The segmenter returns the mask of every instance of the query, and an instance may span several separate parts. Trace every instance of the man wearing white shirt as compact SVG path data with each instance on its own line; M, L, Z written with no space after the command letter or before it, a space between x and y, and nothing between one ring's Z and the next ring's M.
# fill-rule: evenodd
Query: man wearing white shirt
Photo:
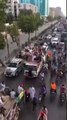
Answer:
M25 90L23 88L20 84L18 87L18 94L19 94L23 91Z
M10 97L13 99L15 99L16 93L13 88L12 91L10 93Z
M30 95L30 97L33 101L34 95L35 97L35 92L36 92L34 87L32 87L29 89Z

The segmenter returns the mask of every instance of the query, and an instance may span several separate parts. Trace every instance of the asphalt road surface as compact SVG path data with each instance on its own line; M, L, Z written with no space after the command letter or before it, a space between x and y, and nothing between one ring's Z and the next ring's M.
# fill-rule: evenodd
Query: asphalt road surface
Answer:
M46 100L40 105L38 104L35 111L33 113L32 109L32 105L31 102L27 105L24 104L24 107L21 103L21 111L20 115L19 120L37 120L38 115L41 108L44 103L47 107L48 109L48 120L66 120L66 110L65 105L61 106L60 106L58 101L59 99L59 86L57 92L57 97L55 101L54 102L50 102L50 96L49 92L50 86L50 73L49 71L45 78L45 82L47 87L47 93ZM24 86L27 90L30 86L34 86L36 90L36 96L38 96L39 90L42 83L41 78L40 80L40 75L37 79L29 80L28 79L26 80L23 75L23 70L18 77L14 78L7 78L3 75L2 77L1 75L1 80L4 80L7 86L11 87L9 88L15 88L13 89L17 90L17 86L21 83L24 83Z

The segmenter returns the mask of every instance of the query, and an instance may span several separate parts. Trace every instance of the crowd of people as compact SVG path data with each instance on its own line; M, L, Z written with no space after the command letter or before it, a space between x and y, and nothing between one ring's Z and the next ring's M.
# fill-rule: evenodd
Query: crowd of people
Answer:
M55 45L51 47L53 48L50 48L51 55L48 55L47 53L47 58L45 64L43 66L43 73L42 70L40 74L41 80L41 84L42 82L41 87L39 92L39 96L36 96L37 91L34 86L32 86L27 89L25 89L25 87L23 83L22 83L19 85L18 86L16 92L14 89L10 90L8 86L7 88L4 82L4 80L1 84L0 82L1 89L0 93L1 91L4 95L5 94L9 95L11 99L14 99L18 101L17 103L19 106L19 100L21 104L22 102L26 104L27 105L31 100L32 106L32 107L33 112L36 108L37 104L38 104L44 100L45 102L45 98L48 91L47 92L47 87L45 77L48 73L49 71L50 75L50 94L52 94L52 92L56 93L57 96L57 86L60 87L60 97L62 93L64 93L66 97L66 88L64 84L66 81L66 70L65 66L66 67L65 63L66 61L65 62L66 58L66 53L65 49L61 48L62 47L58 44ZM48 111L46 106L44 104L38 116L37 120L48 120ZM3 108L3 102L1 97L0 100L0 109ZM41 52L40 46L39 45L38 49L39 47L40 54ZM54 77L54 82L53 80ZM36 50L35 52L37 52ZM18 98L20 99L17 99Z

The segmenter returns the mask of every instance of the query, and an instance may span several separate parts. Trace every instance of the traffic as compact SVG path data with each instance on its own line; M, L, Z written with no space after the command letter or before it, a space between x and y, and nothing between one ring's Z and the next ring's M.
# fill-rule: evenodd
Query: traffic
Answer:
M45 33L41 34L36 41L26 46L25 47L25 48L14 57L9 64L7 64L5 69L3 78L2 78L5 82L0 83L0 88L1 96L9 96L10 99L14 101L15 105L18 109L18 116L22 116L22 117L19 118L21 120L28 120L24 118L23 119L22 113L23 113L21 106L22 106L24 110L28 108L25 107L29 105L28 109L31 109L28 111L31 111L36 112L37 106L41 107L38 109L37 116L36 118L29 118L29 120L53 120L53 119L48 117L50 112L47 105L47 96L49 96L48 98L50 102L50 104L54 103L56 100L58 95L58 101L59 106L65 106L66 100L66 94L67 90L66 85L66 77L67 71L66 64L67 55L66 40L66 36L63 37L64 40L62 42L62 36L63 34L66 30L66 21L63 20L59 21L59 22ZM0 105L2 103L3 103L3 97L2 97ZM10 114L11 120L13 119L15 120L15 118L12 118L12 116ZM5 109L3 112L3 118L5 113ZM4 104L2 104L2 107L0 108L4 108ZM19 78L23 79L20 82ZM9 116L8 118L5 120L9 120ZM9 84L13 83L12 84L12 85ZM1 114L2 112L2 111L0 112ZM59 119L60 118L56 119L59 120ZM58 91L59 88L59 93ZM21 115L19 115L20 114L21 112ZM61 109L63 109L62 107Z

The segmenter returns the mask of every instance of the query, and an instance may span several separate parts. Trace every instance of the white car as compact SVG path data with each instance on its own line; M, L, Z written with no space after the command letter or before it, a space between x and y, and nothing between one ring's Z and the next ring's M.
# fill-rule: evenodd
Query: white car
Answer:
M7 66L5 70L4 75L9 77L16 76L17 76L20 71L22 70L23 64L22 59L18 58L13 58L9 65Z
M53 38L52 37L50 34L45 38L49 39Z
M53 44L55 44L59 43L59 41L58 37L53 37L51 40L52 45Z

